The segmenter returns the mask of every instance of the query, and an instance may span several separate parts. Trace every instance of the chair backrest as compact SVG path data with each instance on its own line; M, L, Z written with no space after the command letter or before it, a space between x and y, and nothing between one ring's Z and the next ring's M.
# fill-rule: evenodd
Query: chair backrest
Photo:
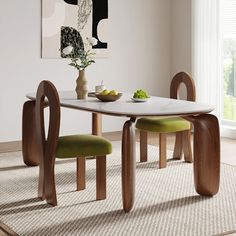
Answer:
M40 151L40 155L43 157L48 157L55 158L56 151L60 125L60 110L59 97L56 89L54 85L49 81L42 81L39 85L37 90L36 99L36 105L35 109L36 119L36 135ZM45 135L44 114L45 102L49 107L49 122L47 138L46 139Z
M195 101L196 99L196 94L194 81L191 77L190 75L185 72L179 72L173 77L170 88L170 98L177 99L179 98L179 91L181 83L184 83L185 87L186 85L187 95L187 100L190 101Z

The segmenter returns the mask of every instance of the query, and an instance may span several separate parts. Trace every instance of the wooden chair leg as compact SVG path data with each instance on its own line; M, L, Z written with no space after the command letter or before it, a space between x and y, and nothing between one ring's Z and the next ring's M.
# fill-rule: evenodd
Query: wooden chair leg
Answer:
M75 160L77 160L77 191L84 190L86 187L86 180L85 182L86 176L85 170L86 168L86 162L85 157L79 157Z
M159 136L159 168L165 168L166 166L167 159L166 156L166 134L164 133L160 133Z
M55 181L54 167L55 165L55 156L54 158L50 158L50 157L46 155L44 158L44 162L45 164L44 169L44 173L45 191L45 196L47 203L53 206L56 206L57 204L56 190Z
M174 151L173 155L173 159L177 160L181 160L183 151L183 139L182 132L177 132L176 135L175 140Z
M193 161L192 154L191 139L191 134L190 130L186 130L188 131L184 131L182 135L183 139L183 144L184 160L187 162L192 163Z
M40 161L39 170L39 174L38 189L38 198L42 199L40 200L45 200L45 182L44 165L43 160Z
M96 157L96 198L97 200L101 200L106 199L106 156L98 156L100 157Z
M147 133L148 135L147 131L141 130L140 131L140 162L147 162Z

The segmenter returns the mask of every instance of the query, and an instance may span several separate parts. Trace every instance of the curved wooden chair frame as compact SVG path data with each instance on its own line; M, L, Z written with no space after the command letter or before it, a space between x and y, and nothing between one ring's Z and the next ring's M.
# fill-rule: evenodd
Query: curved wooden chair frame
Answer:
M59 97L56 89L54 85L49 81L42 81L39 85L37 92L36 99L35 109L36 131L36 138L38 146L39 164L39 174L38 197L43 200L46 199L47 203L56 206L57 202L54 169L55 163L55 157L57 148L60 125L60 108ZM96 199L101 200L106 198L106 155L102 156L96 157ZM77 157L77 190L81 190L85 189L85 157ZM49 106L49 126L48 130L47 139L45 134L44 117L44 108L46 107L45 103ZM45 97L47 99L45 102Z
M36 99L36 108L35 113L36 121L36 132L40 158L39 170L39 182L38 195L42 200L46 199L48 203L53 205L57 205L54 173L55 157L56 152L59 133L60 123L60 113L59 98L56 89L52 83L48 81L42 81L39 85L37 92ZM44 116L44 112L45 96L48 102L49 108L49 125L47 139L46 139L45 135Z
M170 98L179 99L179 94L181 82L185 85L187 92L187 101L196 101L196 94L194 81L188 73L184 72L180 72L174 76L171 83L170 90ZM173 157L173 159L181 159L183 152L184 154L184 158L186 162L192 162L191 134L189 129L185 131L176 132L176 136ZM159 168L165 168L167 160L166 155L166 133L159 133ZM140 162L147 162L147 137L148 132L140 129Z
M185 85L187 92L187 101L196 101L196 93L194 81L190 75L185 72L180 72L174 76L171 83L170 90L170 98L177 99L179 99L179 92L181 83L183 83Z

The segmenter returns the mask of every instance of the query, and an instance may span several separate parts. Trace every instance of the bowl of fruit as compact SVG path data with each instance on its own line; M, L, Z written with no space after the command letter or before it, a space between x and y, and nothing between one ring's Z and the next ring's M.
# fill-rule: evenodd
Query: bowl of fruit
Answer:
M119 93L119 92L115 90L111 90L111 91L106 89L102 91L103 92L97 93L95 95L96 97L103 102L112 102L118 100L122 95L122 93Z
M133 97L130 98L135 102L144 102L148 101L148 100L150 97L146 91L141 89L140 89L135 92L134 92Z

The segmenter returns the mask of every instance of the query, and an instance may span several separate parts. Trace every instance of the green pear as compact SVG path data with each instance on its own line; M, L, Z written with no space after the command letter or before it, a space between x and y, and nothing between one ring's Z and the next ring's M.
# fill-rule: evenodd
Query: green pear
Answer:
M109 93L109 95L118 95L118 91L114 90L111 90Z
M103 95L107 95L111 92L110 91L106 89L104 90L99 94Z

